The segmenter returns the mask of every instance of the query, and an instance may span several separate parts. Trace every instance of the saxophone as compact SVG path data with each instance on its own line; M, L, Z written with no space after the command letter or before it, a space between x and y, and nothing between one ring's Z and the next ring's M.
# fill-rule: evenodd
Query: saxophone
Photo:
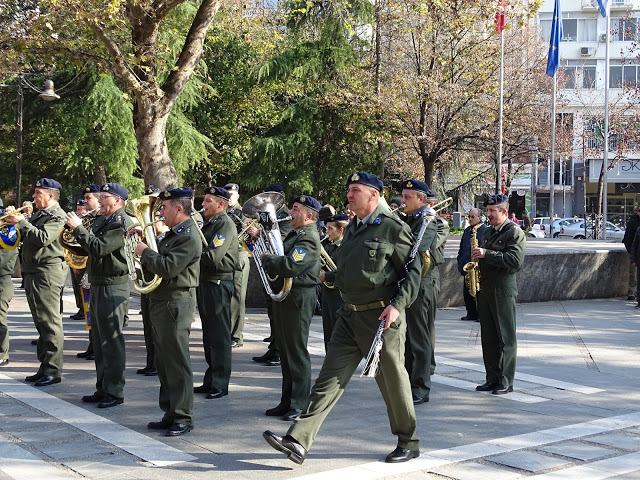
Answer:
M478 266L478 262L473 260L465 264L462 270L466 272L465 279L467 289L474 298L480 289L480 274ZM471 250L478 247L477 232L482 223L479 223L472 228L471 239Z

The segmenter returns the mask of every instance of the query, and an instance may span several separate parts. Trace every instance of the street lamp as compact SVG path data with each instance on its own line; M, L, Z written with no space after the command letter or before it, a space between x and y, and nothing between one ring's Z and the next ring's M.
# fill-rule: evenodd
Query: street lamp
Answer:
M43 91L38 90L37 88L26 81L24 72L17 73L19 80L17 86L17 110L16 133L17 148L16 155L16 207L19 207L21 203L21 188L22 166L23 134L23 94L25 86L38 93L41 98L46 101L51 101L61 98L54 92L54 81L47 79L45 82ZM15 87L13 85L0 84L0 86L7 87Z

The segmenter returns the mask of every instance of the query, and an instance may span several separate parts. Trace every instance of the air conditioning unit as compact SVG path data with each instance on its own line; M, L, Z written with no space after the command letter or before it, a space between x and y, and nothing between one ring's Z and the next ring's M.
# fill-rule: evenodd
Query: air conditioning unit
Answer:
M603 33L599 35L599 40L601 43L605 43L607 39L607 37L606 33Z
M595 48L593 47L580 47L580 55L583 56L593 56L595 52Z

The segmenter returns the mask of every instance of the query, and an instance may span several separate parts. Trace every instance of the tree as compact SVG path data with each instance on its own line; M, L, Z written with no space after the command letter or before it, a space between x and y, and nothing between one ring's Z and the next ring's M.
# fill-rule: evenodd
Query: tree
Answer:
M142 176L147 185L151 183L162 188L176 186L179 177L171 158L166 136L169 117L179 98L198 67L207 33L222 4L222 0L202 0L199 4L184 0L116 0L107 4L93 0L47 0L39 2L25 0L3 1L12 6L8 13L0 19L0 24L12 26L6 29L0 44L0 51L11 51L13 60L21 61L32 52L41 58L56 59L67 57L90 62L111 73L125 93L132 96L133 122ZM17 18L29 20L18 27ZM230 9L240 9L238 5L228 3Z
M497 146L499 42L493 23L498 2L477 2L470 0L451 2L443 0L411 0L403 2L381 0L380 11L381 33L377 36L383 47L381 52L376 48L375 68L380 77L380 100L384 111L393 114L396 127L389 151L390 171L417 171L415 160L421 161L421 171L428 184L433 183L437 170L459 162L461 168L468 168L468 159L475 156L480 162L495 161ZM527 55L518 58L514 53L523 39L515 38L507 42L516 63L512 65L512 80L521 79L516 85L507 83L505 99L514 101L513 108L505 108L505 131L514 126L509 142L513 155L530 144L530 132L522 132L522 127L528 124L535 102L516 92L526 81L533 85L541 79L533 73L540 54L533 50L533 60ZM511 2L507 15L510 23L526 24L526 20L535 13L541 2ZM506 38L517 36L515 32Z

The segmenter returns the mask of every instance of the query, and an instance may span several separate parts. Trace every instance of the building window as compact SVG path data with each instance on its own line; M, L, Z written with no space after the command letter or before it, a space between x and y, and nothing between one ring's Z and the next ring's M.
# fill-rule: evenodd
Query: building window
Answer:
M569 60L564 63L564 77L565 83L562 88L569 89L574 89L578 88L587 89L594 89L596 86L596 60L590 60L584 61L580 60Z
M638 39L638 29L637 27L640 21L640 18L634 17L611 17L611 26L612 30L611 35L613 41L634 41Z
M638 64L634 63L627 63L623 64L618 61L611 61L610 70L610 88L621 88L626 87L635 88L638 84Z
M585 18L577 19L565 18L566 14L563 14L563 36L562 41L590 41L594 42L598 40L597 31L597 20L594 18ZM543 39L544 37L547 41L550 37L552 23L552 19L541 19L540 23Z

